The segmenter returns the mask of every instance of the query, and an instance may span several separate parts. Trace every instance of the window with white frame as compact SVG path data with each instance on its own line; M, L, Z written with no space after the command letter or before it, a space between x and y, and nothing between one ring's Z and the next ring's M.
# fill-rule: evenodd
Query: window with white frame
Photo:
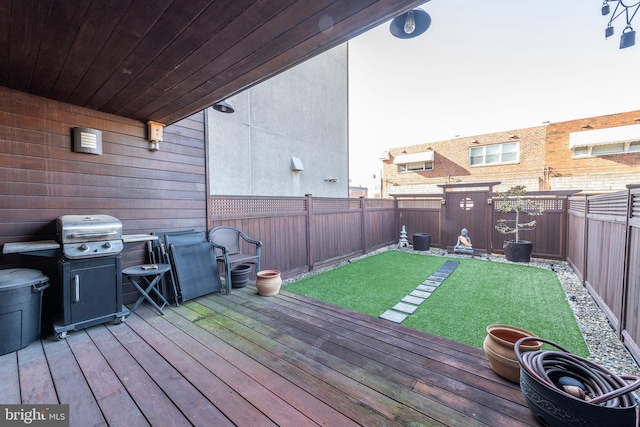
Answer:
M474 166L498 164L516 163L519 159L519 142L510 142L506 143L497 144L474 147L469 148L469 165Z
M407 154L400 154L394 157L394 163L397 167L398 173L409 172L415 172L429 170L433 170L434 166L434 150L428 150L423 152Z
M572 152L572 157L580 157L632 153L640 152L640 124L599 129L588 131L572 132L569 136L569 146Z
M414 162L401 164L397 164L397 169L399 173L404 172L411 172L429 170L433 170L433 161L426 162L428 161L424 161L422 162Z
M606 144L600 144L584 146L577 146L572 149L572 156L575 157L594 156L640 152L640 139L638 140L618 143Z

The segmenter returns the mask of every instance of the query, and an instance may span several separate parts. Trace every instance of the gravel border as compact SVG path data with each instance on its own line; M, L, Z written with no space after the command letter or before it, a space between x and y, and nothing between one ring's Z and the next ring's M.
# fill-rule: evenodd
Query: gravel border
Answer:
M550 270L555 272L563 288L568 301L590 352L588 359L610 370L618 375L633 375L640 376L640 367L619 339L607 318L583 285L567 262L551 260L533 259L528 266ZM432 248L427 251L415 251L411 248L398 248L396 244L342 262L336 265L312 271L283 281L283 285L324 272L366 257L390 250L397 250L432 256L445 256L451 258L469 258L469 255L450 254L441 249ZM510 263L502 256L492 254L473 257L477 259L492 262L501 262Z

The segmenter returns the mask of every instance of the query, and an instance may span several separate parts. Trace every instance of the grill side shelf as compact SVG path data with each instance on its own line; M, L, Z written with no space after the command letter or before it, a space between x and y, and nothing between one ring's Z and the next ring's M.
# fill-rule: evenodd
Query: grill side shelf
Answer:
M18 242L7 243L3 245L3 254L20 254L38 256L57 257L60 246L55 240L44 240L40 241Z

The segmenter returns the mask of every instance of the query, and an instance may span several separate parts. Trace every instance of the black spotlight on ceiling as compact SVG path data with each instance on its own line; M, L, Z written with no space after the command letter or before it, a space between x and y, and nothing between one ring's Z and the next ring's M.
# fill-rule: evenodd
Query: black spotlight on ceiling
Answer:
M398 38L403 39L414 38L424 33L429 27L431 23L431 18L429 14L423 10L418 8L409 11L391 20L390 29L391 34Z
M614 34L613 21L617 18L624 14L626 23L626 25L621 35L619 48L622 49L635 45L635 32L631 26L631 22L640 8L640 1L629 5L625 4L625 0L604 0L601 10L602 15L607 15L611 13L609 3L615 2L616 4L611 17L605 30L605 37L608 38Z
M234 109L233 108L230 104L225 101L221 101L219 102L214 104L213 106L214 110L224 113L234 113Z

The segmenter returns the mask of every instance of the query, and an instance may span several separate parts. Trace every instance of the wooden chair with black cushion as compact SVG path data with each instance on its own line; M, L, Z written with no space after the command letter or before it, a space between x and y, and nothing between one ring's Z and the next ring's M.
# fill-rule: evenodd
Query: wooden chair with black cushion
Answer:
M254 264L256 273L260 271L260 251L262 246L262 242L250 238L242 231L232 227L226 226L220 226L210 230L208 236L208 240L215 249L217 261L224 264L225 274L225 283L227 294L231 293L231 270L236 266L242 264Z

